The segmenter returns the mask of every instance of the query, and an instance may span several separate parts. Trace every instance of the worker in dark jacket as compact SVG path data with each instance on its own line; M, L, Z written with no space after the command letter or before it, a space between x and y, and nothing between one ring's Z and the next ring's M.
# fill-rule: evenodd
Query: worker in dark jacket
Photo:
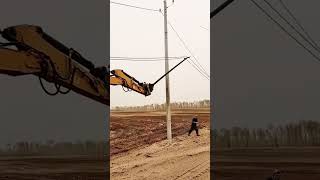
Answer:
M188 133L189 137L191 133L194 129L196 132L197 136L199 136L198 124L198 120L197 115L195 115L192 120L191 128L190 129Z

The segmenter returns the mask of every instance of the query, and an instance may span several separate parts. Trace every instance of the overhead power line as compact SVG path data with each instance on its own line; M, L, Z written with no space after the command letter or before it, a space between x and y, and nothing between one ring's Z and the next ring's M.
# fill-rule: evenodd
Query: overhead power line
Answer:
M201 26L200 27L202 28L208 31L209 31L209 29L205 27Z
M180 40L183 44L184 46L189 52L192 56L192 57L198 62L196 63L191 59L187 60L199 73L209 80L210 76L201 65L197 59L190 50L186 44L182 39L180 36L171 24L172 23L168 22L170 26L175 32ZM110 1L111 4L115 4L124 6L134 8L151 11L158 12L159 12L163 15L164 15L161 11L161 9L157 10L158 9L154 9L137 6L132 5L128 4L120 3L112 1ZM160 59L152 59L154 60L147 59L149 60L143 59L134 59L122 58L124 59L116 58L113 59L111 58L112 61L149 61L160 61ZM198 66L197 63L200 64Z
M121 3L112 1L110 1L111 4L115 4L128 7L139 9L144 10L151 11L155 11L159 12L161 10L159 9L154 9L148 8L137 6L132 5L128 4Z
M165 57L127 57L116 56L112 57L109 58L113 59L165 59ZM170 59L182 59L188 56L176 56L174 57L167 57Z
M206 71L201 69L190 57L187 61L191 66L192 64L192 67L196 69L199 73L207 79L209 80L210 77ZM196 60L197 60L186 44L175 29L169 21L166 22L170 25L170 26L172 30L176 33L177 36L180 40L184 46L185 49L189 51L190 55ZM163 12L161 10L160 13L164 16ZM201 67L201 64L200 65Z
M287 34L294 40L304 49L316 59L319 61L320 61L320 58L316 55L302 43L289 32L276 20L265 10L264 10L262 6L261 6L254 0L249 0L260 10L271 20L277 25Z
M203 74L203 72L202 72L188 60L186 61L194 68L203 76L207 79L209 80L209 76L208 78L207 75Z
M142 61L146 62L159 61L164 61L165 59L165 57L139 57L141 58L137 57L111 57L110 60L113 61ZM182 56L180 57L168 57L168 60L177 60L181 59L186 58L186 56Z
M172 30L173 30L183 45L184 47L190 54L193 58L194 59L195 59L198 64L197 64L191 59L190 59L194 64L197 68L197 70L202 72L202 74L203 74L208 78L210 78L210 76L201 65L197 59L191 51L185 42L179 34L175 29L171 23L169 22L171 21L167 21ZM162 12L160 13L163 15L165 15ZM188 62L190 61L188 60L187 60Z
M138 61L143 62L150 62L161 61L165 61L165 59L112 59L109 61L135 61L140 62ZM170 61L175 60L179 60L177 59L169 59Z
M319 49L320 49L318 45L313 39L303 26L299 21L294 15L292 12L282 0L279 0L279 1L281 5L285 10L291 17L300 28L314 45Z
M271 3L266 0L263 0L271 9L279 15L281 19L285 21L296 33L308 43L317 51L320 53L320 51L318 47L317 47L307 38L300 32L285 18Z
M191 51L187 45L175 29L172 24L168 21L168 23L171 28L175 33L183 45L184 47L196 61L199 65L198 65L195 63L194 63L197 68L204 74L209 78L210 78L210 76L201 65L197 59Z

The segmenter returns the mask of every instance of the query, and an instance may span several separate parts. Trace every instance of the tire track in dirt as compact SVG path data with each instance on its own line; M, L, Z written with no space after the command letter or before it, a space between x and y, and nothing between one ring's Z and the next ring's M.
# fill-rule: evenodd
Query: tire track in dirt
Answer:
M174 138L172 143L170 143L166 140L162 141L137 149L131 150L125 153L118 154L111 157L111 178L115 180L120 179L136 180L153 179L157 180L161 179L165 180L170 179L188 179L203 180L210 179L210 131L207 129L201 129L201 136L193 136L183 135Z
M188 178L194 178L199 177L208 170L210 166L210 162L207 160L205 160L198 164L185 171L185 172L177 176L174 180L178 180Z

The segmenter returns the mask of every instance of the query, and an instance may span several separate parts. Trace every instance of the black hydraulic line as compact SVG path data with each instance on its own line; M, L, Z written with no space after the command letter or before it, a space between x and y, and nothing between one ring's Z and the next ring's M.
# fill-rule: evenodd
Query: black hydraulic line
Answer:
M187 57L185 58L180 62L172 68L162 76L156 81L151 85L155 85L157 83L168 74L183 62L189 58L191 57Z
M210 13L210 19L211 19L220 12L233 2L235 0L228 0L222 4L213 11Z
M56 91L54 92L49 92L45 87L42 81L42 79L39 75L38 79L39 77L39 81L41 86L43 90L47 95L54 96L58 94L59 92L59 91L55 85L56 89Z

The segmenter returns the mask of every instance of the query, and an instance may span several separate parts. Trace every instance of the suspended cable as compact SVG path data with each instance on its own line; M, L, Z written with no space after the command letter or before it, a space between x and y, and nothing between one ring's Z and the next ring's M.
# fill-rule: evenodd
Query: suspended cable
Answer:
M281 5L291 17L295 22L301 29L313 44L319 49L320 49L318 45L313 39L303 26L299 21L294 15L292 12L282 0L279 0L279 1Z
M271 3L266 0L263 0L268 6L280 16L280 18L284 20L294 31L298 33L301 38L302 38L311 45L314 49L320 53L319 48L314 45L314 44L310 42L308 38L307 38L292 25L279 11L275 8L274 7Z
M161 10L157 9L159 10L156 9L153 9L141 7L127 4L115 2L114 1L110 1L111 4L115 4L124 6L138 9L146 10L151 11L155 11L159 12Z
M193 67L195 67L196 66L198 71L201 72L199 71L203 72L200 74L204 74L207 78L210 78L210 76L201 65L197 59L188 47L187 45L176 30L175 29L172 24L168 21L167 21L171 28L175 33L183 45L184 47L191 55L196 61L199 65L197 65L191 58L190 60L194 63ZM163 16L165 15L161 12L161 13ZM200 64L200 68L199 66ZM189 60L188 61L189 63Z
M165 59L110 59L110 61L135 61L140 62L138 61L146 62L150 62L161 61L165 61ZM180 60L178 59L167 59L171 61L174 60Z
M165 57L110 57L110 59L165 59ZM179 56L175 57L168 57L168 59L181 59L187 57L185 56Z
M205 27L201 26L200 27L202 28L208 31L209 31L209 29Z
M260 6L256 1L252 0L249 0L259 9L271 20L277 25L288 35L294 40L303 48L316 59L319 61L320 61L320 58L317 56L310 50L297 39L291 34L277 21Z
M197 66L207 77L211 77L209 75L201 65L197 59L188 47L187 44L186 44L178 33L169 21L168 22L168 23L171 28L175 33L180 40L181 42L185 48L191 55L196 61L199 65L198 65L195 63L194 62L195 66Z
M165 57L140 57L142 58L136 57L112 57L111 56L110 61L134 61L151 62L160 61L164 61L166 60ZM173 60L177 60L187 57L185 56L182 56L178 57L168 57L168 60L172 61Z
M169 22L171 21L167 21L168 25L169 24L171 28L175 33L183 45L184 47L191 55L196 61L199 65L198 65L191 59L190 59L195 65L196 66L201 70L199 71L202 71L206 76L210 78L210 76L206 71L201 65L197 59L188 47L187 45L179 34L175 29L171 23ZM164 16L163 12L161 11L160 11L163 16Z
M209 80L209 78L206 74L202 74L204 73L202 72L188 60L186 61L191 65L203 76L207 79Z

